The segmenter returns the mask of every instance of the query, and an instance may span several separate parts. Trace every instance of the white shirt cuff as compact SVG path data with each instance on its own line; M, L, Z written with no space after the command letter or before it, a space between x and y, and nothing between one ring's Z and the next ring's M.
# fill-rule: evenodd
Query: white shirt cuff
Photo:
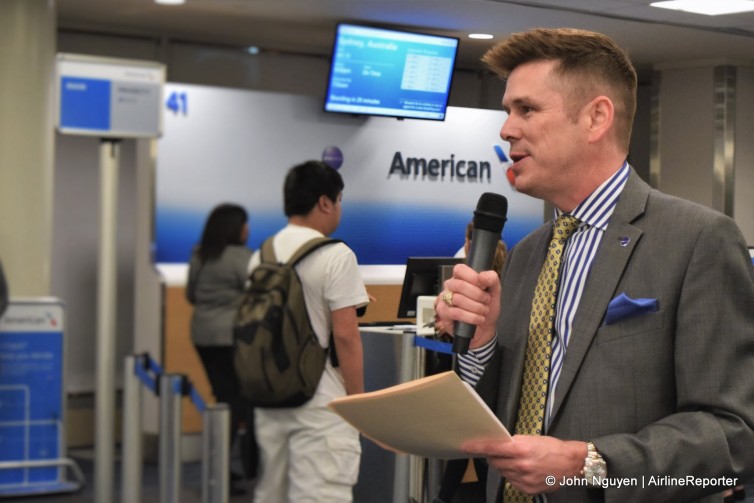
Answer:
M457 360L458 372L462 380L468 383L472 386L476 386L479 380L484 373L486 366L492 358L496 348L497 336L485 345L479 348L471 349L465 354L457 356Z

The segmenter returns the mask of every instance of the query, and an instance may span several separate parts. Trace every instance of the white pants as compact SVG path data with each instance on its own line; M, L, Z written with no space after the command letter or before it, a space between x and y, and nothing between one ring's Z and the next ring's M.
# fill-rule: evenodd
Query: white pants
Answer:
M357 483L361 450L358 432L324 405L305 404L301 407L289 409L255 409L256 434L260 452L261 477L257 481L254 497L254 503L350 503L352 499L352 487Z

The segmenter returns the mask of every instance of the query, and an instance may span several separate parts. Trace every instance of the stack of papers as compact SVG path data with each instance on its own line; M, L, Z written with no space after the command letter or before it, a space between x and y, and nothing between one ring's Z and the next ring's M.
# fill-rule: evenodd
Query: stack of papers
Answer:
M485 440L506 441L511 439L510 434L470 385L461 380L455 372L449 371L377 391L335 399L328 406L367 437L386 448L397 452L432 458L449 459L469 458L469 454L461 449L463 443L472 440Z

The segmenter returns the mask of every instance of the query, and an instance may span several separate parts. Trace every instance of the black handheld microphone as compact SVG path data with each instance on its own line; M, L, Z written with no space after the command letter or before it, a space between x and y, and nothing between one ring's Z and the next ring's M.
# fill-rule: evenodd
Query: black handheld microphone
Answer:
M508 204L507 200L504 196L494 193L483 193L479 199L473 218L473 229L470 250L467 259L467 265L477 272L487 271L491 269L495 253L506 219ZM456 322L453 346L453 352L460 354L465 354L476 330L476 326L468 323Z

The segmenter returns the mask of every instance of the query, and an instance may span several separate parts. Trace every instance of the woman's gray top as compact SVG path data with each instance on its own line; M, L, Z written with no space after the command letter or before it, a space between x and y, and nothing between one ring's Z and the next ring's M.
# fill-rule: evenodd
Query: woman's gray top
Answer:
M202 265L195 249L190 259L188 281L186 292L187 299L193 304L194 308L191 324L191 337L194 344L200 346L231 346L233 342L232 337L233 322L238 308L242 300L252 251L242 245L228 245L218 259L211 260Z

